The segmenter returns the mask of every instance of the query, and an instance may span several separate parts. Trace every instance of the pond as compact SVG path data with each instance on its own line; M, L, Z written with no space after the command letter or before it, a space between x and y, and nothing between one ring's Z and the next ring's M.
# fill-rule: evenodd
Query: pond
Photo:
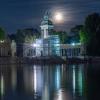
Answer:
M0 65L0 94L1 100L97 100L97 98L100 98L100 73L100 64L74 64L64 65L66 64L58 65L54 65L50 64L52 65Z

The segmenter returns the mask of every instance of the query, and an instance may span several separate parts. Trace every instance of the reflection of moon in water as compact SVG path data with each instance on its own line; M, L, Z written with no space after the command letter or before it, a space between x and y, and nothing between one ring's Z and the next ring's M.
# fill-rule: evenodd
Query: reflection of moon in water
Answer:
M72 100L71 96L69 92L65 90L60 90L57 92L56 93L54 96L54 100Z

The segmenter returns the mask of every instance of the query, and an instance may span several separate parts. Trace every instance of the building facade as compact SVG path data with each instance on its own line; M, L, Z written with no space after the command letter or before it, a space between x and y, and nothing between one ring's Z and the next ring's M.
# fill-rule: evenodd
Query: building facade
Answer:
M11 44L9 40L0 40L0 57L6 57L11 56Z
M12 57L15 57L16 55L16 42L13 40L12 39L11 46L11 53Z
M83 45L79 43L74 43L76 44L61 44L60 47L61 51L60 49L61 56L65 59L66 57L69 58L78 57L82 57L82 55L84 51Z
M52 35L53 33L54 26L51 20L50 20L48 12L46 12L44 16L40 26L41 30L41 38L37 38L34 42L33 40L33 43L26 43L28 44L24 43L23 46L23 57L33 57L38 56L36 57L43 56L49 56L56 55L60 56L60 40L58 35Z
M33 43L24 43L23 46L23 57L34 57L38 56L36 57L43 56L61 56L62 58L66 58L66 57L70 58L75 57L79 57L81 56L83 52L83 48L82 44L78 43L68 44L61 44L60 41L59 35L53 35L53 32L54 26L52 22L49 17L49 15L47 12L44 16L40 26L41 30L41 38L37 38L34 42L33 40Z

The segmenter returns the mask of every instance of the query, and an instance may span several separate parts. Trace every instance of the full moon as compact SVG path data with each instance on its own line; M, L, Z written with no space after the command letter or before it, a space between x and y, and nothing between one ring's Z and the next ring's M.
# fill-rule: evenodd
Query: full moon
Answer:
M63 21L63 17L62 13L59 12L55 14L54 18L56 22L62 22Z

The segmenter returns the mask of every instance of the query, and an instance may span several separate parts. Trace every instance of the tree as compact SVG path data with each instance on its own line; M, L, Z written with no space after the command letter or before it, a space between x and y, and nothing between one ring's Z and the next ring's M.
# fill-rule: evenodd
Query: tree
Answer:
M83 27L83 25L76 25L75 27L71 28L70 33L71 37L70 35L70 41L73 42L77 43L80 42L80 31Z
M83 28L83 25L76 25L75 27L71 28L71 32L74 32L75 34L79 34L80 29Z
M8 34L8 36L10 39L11 40L17 41L16 40L16 34Z
M81 39L83 38L80 39L87 43L87 54L90 56L100 56L100 46L99 48L100 42L100 15L98 13L94 13L92 14L87 16L85 22L84 26L84 30L82 33L82 30L80 35L85 38ZM83 35L85 36L82 36Z
M80 29L79 33L80 37L80 41L81 43L86 45L87 43L88 45L89 40L89 36L88 35L85 31L84 27Z
M25 29L17 30L16 37L17 44L18 43L31 43L37 38L41 35L40 34L37 29L29 28Z
M60 39L60 41L62 44L66 43L67 39L67 33L64 31L53 31L53 35L58 35Z
M24 34L21 30L17 30L16 37L17 44L18 43L24 43L25 33Z
M0 40L4 40L5 38L5 32L0 26Z
M25 43L33 43L36 38L36 36L28 35L26 36L25 37Z

